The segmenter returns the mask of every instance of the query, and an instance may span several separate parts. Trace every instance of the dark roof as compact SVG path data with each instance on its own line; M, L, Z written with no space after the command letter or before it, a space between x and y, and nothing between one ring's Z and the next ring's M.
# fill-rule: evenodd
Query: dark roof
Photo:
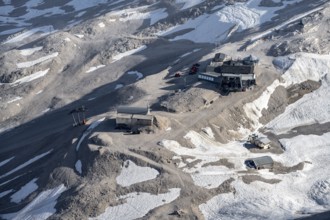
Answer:
M225 73L242 74L253 74L254 72L254 65L246 65L241 62L235 61L229 61L231 62L227 62L220 66L216 67L215 67L214 71L218 73Z
M134 114L147 115L149 113L149 109L146 107L139 107L123 106L119 106L117 109L117 113L128 114Z
M255 165L258 167L265 165L273 164L274 163L272 158L269 156L263 156L261 157L253 158L250 160L254 161Z
M223 62L225 60L226 56L225 54L221 53L216 53L213 59L214 62Z

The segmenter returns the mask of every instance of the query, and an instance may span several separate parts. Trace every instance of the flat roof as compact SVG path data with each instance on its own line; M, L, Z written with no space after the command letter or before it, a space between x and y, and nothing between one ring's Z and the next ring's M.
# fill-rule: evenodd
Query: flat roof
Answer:
M205 72L197 74L199 75L203 75L207 76L214 77L216 78L221 76L221 74L214 72Z
M133 115L132 118L133 119L137 119L152 120L153 119L153 115L141 115L135 114L137 115Z
M254 162L256 166L260 166L269 164L273 164L274 163L273 159L269 156L264 156L260 157L250 159L253 161L254 161Z
M128 114L137 114L146 115L150 112L149 111L148 107L141 107L125 106L118 106L117 109L117 113Z

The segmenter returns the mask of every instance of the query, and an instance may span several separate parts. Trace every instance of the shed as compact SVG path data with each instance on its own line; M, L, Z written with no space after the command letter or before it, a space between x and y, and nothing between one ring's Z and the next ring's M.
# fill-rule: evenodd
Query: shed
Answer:
M260 169L269 169L273 168L274 161L273 160L270 156L263 156L261 157L253 158L246 161L249 165L250 162L251 164L254 168L259 170Z
M130 128L138 126L149 126L153 125L153 115L150 114L150 111L148 107L139 107L123 106L119 106L117 109L116 124L117 128L124 127Z
M133 116L132 114L131 122L132 126L138 125L139 126L152 126L153 124L153 117L154 119L153 115L140 115L134 114Z

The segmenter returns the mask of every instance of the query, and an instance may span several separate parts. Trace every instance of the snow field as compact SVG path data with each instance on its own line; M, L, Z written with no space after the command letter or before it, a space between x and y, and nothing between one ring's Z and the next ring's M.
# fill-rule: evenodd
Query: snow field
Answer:
M179 197L181 189L179 188L171 188L168 193L154 195L147 193L142 192L136 193L138 192L131 193L121 197L118 199L125 199L126 203L116 206L106 208L104 213L94 218L89 218L89 220L131 220L145 216L149 211L155 208L173 201Z
M36 182L38 178L35 178L22 187L18 191L11 195L11 202L18 203L19 203L36 190L38 189L38 185L34 182Z
M63 192L67 189L66 188L63 184L53 189L46 190L42 192L30 203L24 208L18 212L17 213L13 213L0 215L2 218L10 220L34 219L46 219L52 215L56 212L55 205L56 205L56 201L61 194Z
M285 82L280 82L276 80L269 86L261 96L254 101L245 105L243 108L248 118L255 122L254 129L258 129L263 125L259 123L259 118L262 116L261 111L268 108L268 100L277 87L281 85L285 87L295 84L301 83L307 80L320 81L322 82L322 86L317 90L309 94L303 96L301 99L287 107L284 113L280 115L266 125L265 127L273 132L277 133L277 134L285 132L295 127L317 123L324 123L330 121L330 101L326 97L330 90L329 84L330 82L329 68L330 64L330 55L321 55L302 53L300 53L295 55L295 60L292 64L282 76ZM292 59L292 57L287 57L287 59Z
M330 140L329 142L330 133L326 133L322 136L310 135L303 135L297 136L291 139L286 139L280 140L286 149L284 154L277 156L276 160L281 162L286 165L291 166L303 161L309 161L313 164L305 164L306 167L301 171L297 171L292 173L273 175L273 178L281 179L281 182L273 185L260 182L253 182L250 184L245 184L237 178L233 184L236 190L236 193L223 194L216 196L204 204L199 205L206 219L239 219L245 216L249 216L254 219L290 219L300 217L299 213L314 213L317 211L324 211L330 208L330 172L326 165L330 162ZM261 173L264 177L269 172L265 171Z
M301 1L302 0L284 1L282 6L276 7L259 7L261 0L251 0L245 3L236 3L232 5L217 7L218 11L211 14L204 14L194 19L190 19L185 23L171 28L166 31L159 32L158 35L168 35L183 30L192 28L193 30L185 34L176 37L171 40L178 40L185 39L201 43L215 43L224 40L232 27L237 26L239 31L258 26L273 19L276 15L276 11L284 8L291 4ZM192 1L182 0L177 0L176 3L184 3L184 9L194 6L204 1L202 0L196 0Z
M138 166L132 161L128 160L124 162L124 165L120 174L116 179L118 184L125 187L129 186L133 184L142 182L156 178L159 174L159 172L158 171L154 169L149 167L144 167Z

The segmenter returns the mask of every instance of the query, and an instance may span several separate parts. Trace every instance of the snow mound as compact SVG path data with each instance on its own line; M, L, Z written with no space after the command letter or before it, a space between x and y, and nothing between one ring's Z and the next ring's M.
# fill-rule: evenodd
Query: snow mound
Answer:
M127 73L127 74L132 75L136 75L137 76L136 80L142 79L143 78L143 74L137 71L130 71L128 72Z
M123 186L125 187L129 186L133 184L142 182L156 178L159 173L158 171L154 169L149 167L144 167L138 166L132 161L128 160L123 163L125 164L120 174L116 179L118 184Z
M330 205L330 181L329 179L327 180L321 180L315 183L312 187L310 191L310 195L312 199L313 199L320 205Z

